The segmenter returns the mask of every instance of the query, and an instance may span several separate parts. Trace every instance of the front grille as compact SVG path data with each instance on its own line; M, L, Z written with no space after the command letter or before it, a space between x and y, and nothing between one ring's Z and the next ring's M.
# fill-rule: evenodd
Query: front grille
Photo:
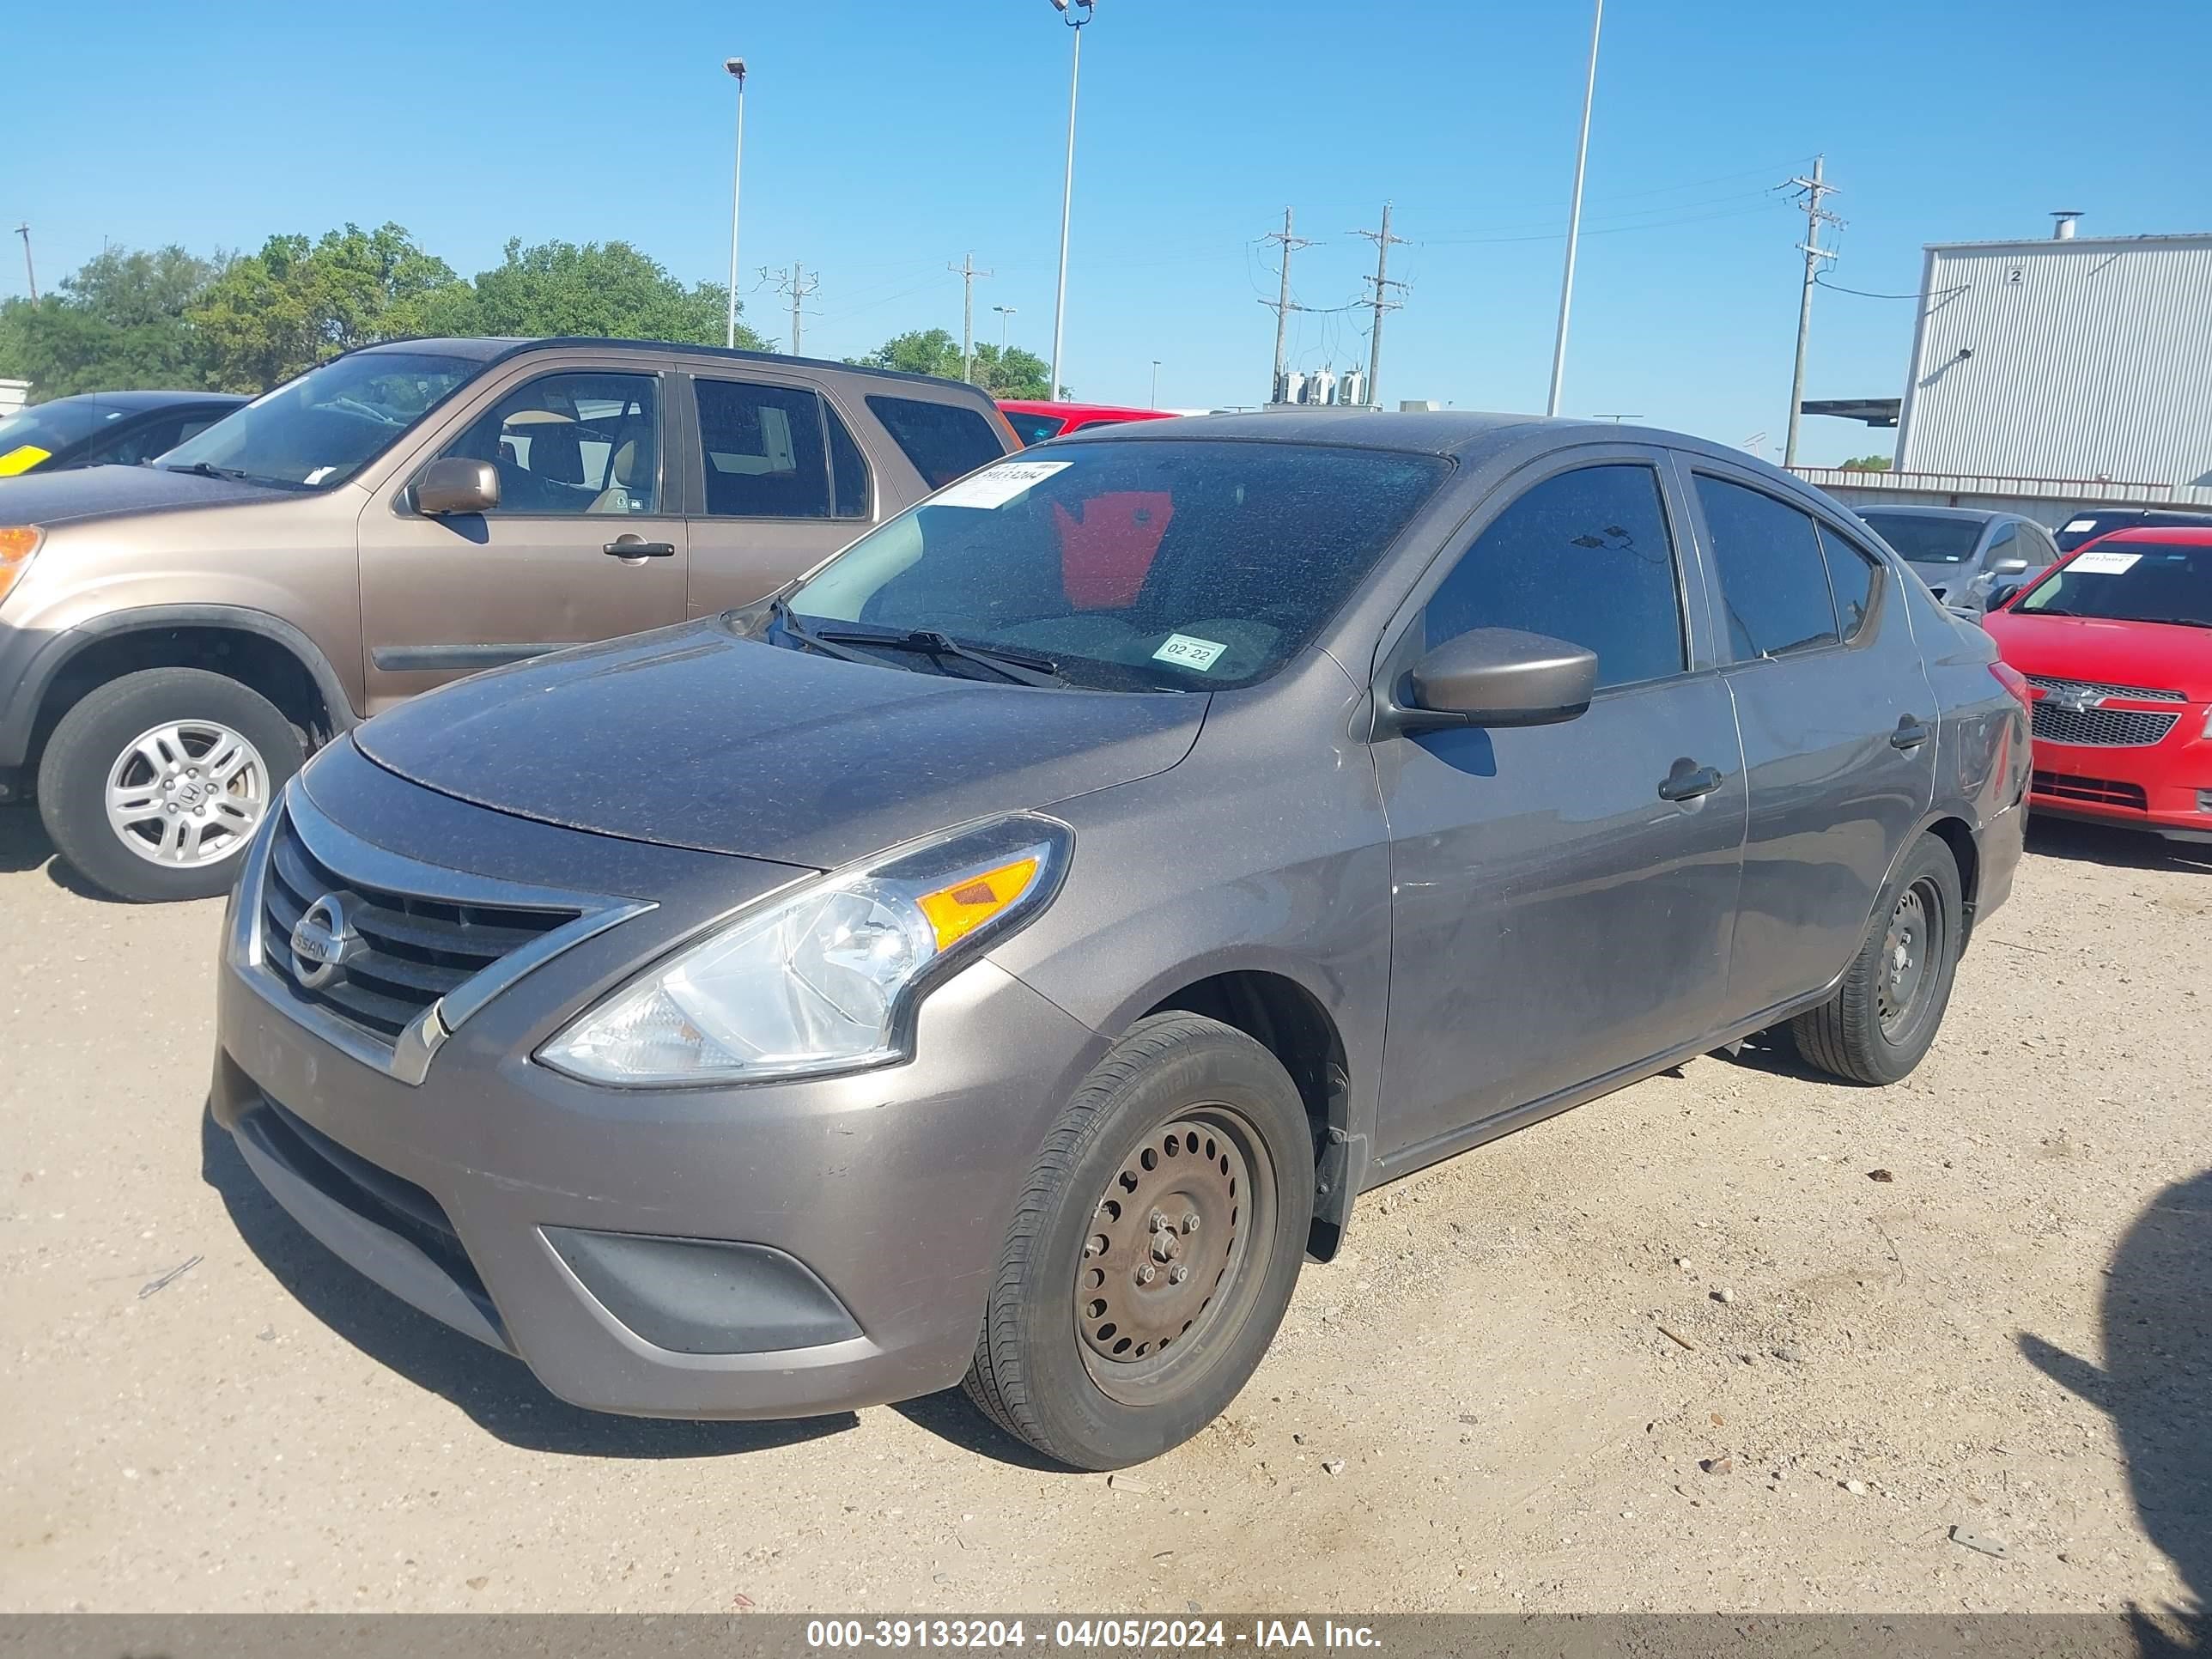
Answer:
M2147 702L2186 702L2186 695L2178 690L2138 688L2111 684L2088 682L2032 674L2025 676L2030 684L2056 696L2080 698L2110 697Z
M2136 747L2153 745L2163 740L2179 719L2178 714L2106 708L2078 708L2039 701L2032 709L2034 736L2057 743L2097 747Z
M508 955L581 915L580 909L519 908L458 903L366 884L318 860L287 814L275 828L263 893L263 955L266 966L294 995L389 1045L432 1004ZM329 981L314 989L303 985L289 942L307 909L325 896L336 898L364 945Z
M2069 800L2119 806L2139 811L2148 811L2147 793L2142 785L2121 781L2105 780L2038 770L2033 774L2033 793L2057 800Z

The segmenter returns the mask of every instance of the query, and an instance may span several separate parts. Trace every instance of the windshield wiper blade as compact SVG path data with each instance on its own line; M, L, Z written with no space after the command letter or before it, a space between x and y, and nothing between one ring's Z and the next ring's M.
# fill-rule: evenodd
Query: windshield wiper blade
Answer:
M171 465L163 469L174 473L187 474L213 478L243 481L250 476L242 470L220 468L203 461L184 465Z
M863 653L846 649L810 629L799 621L785 599L779 596L769 601L769 612L772 618L785 632L801 645L825 655L846 661L870 661Z
M1055 661L1040 654L1016 649L970 646L935 630L918 629L902 634L852 629L823 629L815 636L828 642L884 649L909 651L939 659L957 659L987 668L1008 682L1034 686L1048 686L1066 684Z

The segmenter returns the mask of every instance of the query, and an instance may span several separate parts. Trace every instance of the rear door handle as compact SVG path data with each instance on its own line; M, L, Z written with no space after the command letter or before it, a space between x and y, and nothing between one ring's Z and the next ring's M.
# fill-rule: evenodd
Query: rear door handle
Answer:
M635 537L625 536L605 544L603 550L606 555L627 559L672 556L676 551L675 544L665 542L647 542Z
M1664 800L1678 803L1688 801L1717 791L1724 781L1723 775L1713 766L1696 766L1686 757L1677 762L1668 775L1658 787L1658 795Z
M1933 734L1929 727L1908 714L1901 717L1897 727L1889 738L1890 745L1901 751L1910 750L1927 742Z

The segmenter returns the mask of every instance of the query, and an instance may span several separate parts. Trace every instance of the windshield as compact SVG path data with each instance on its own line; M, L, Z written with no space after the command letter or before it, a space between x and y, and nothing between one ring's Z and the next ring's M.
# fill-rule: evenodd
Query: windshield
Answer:
M1002 413L1018 441L1024 446L1040 443L1057 434L1066 424L1064 417L1038 413L1002 410Z
M473 360L428 354L373 351L341 357L278 387L161 457L157 464L174 471L204 468L260 483L326 489L343 483L380 453L419 418L483 366Z
M963 480L859 540L788 596L787 605L808 629L826 631L840 623L899 636L921 632L1049 663L1064 681L1101 690L1197 690L1247 684L1276 672L1334 613L1449 471L1443 458L1287 443L1181 440L1074 445L1048 459L1005 460ZM952 672L943 657L902 655L901 665Z
M2085 550L2035 585L2013 608L2022 612L2212 627L2212 546L2143 543L2112 543Z
M1859 515L1910 564L1959 564L1969 559L1986 527L1983 520L1929 517L1893 513L1866 512Z
M25 472L118 418L127 411L82 398L72 398L25 409L0 421L0 477Z

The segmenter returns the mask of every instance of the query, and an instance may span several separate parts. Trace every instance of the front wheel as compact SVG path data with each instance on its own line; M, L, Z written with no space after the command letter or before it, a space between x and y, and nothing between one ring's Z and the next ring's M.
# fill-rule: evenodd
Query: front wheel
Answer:
M1878 901L1867 938L1832 1000L1792 1020L1790 1033L1802 1059L1834 1076L1870 1085L1893 1085L1914 1070L1932 1045L1945 1012L1963 941L1963 907L1957 860L1948 847L1934 835L1923 835L1906 856Z
M1108 1469L1148 1459L1190 1437L1224 1410L1255 1370L1279 1325L1297 1277L1312 1218L1313 1144L1303 1103L1288 1073L1266 1048L1235 1029L1196 1015L1170 1012L1140 1020L1093 1070L1046 1138L1001 1252L966 1391L1000 1426L1054 1459L1079 1468Z

